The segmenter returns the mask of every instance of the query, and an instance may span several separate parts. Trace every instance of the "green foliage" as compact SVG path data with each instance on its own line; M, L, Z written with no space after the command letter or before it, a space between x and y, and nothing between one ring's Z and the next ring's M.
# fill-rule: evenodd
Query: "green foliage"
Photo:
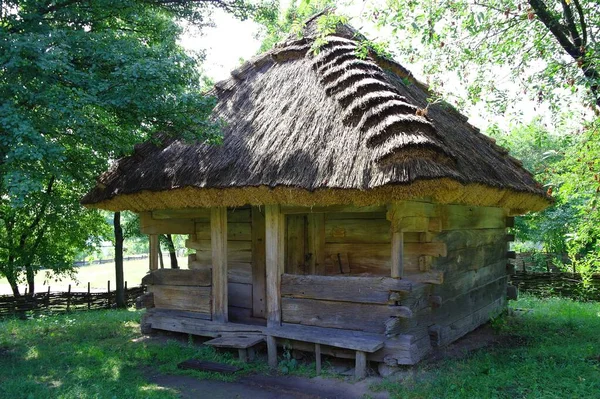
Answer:
M204 95L204 83L198 71L199 59L186 54L177 42L182 30L176 22L179 18L198 24L203 22L209 7L220 7L242 18L262 12L264 7L237 0L230 2L195 1L153 2L142 0L101 0L92 2L80 0L51 2L36 0L6 0L0 4L0 276L6 276L13 286L25 275L32 282L32 274L44 266L60 273L68 270L75 253L82 251L107 232L99 213L85 211L78 205L79 199L94 183L96 176L108 168L110 160L130 153L135 143L161 135L182 137L187 140L211 140L218 142L220 138L219 125L207 120L216 100Z
M280 372L284 374L289 374L294 371L298 368L298 363L296 359L292 357L291 347L287 344L284 344L283 349L283 353L282 358L279 362L278 367Z
M441 87L447 78L447 71L454 71L468 88L467 99L474 104L485 99L488 106L503 113L509 102L525 94L535 100L563 98L566 104L572 103L573 94L583 87L589 94L587 103L596 103L597 93L600 44L597 40L597 28L600 24L600 13L595 0L578 0L558 2L546 0L498 0L481 2L438 0L407 1L401 0L387 0L385 8L375 2L369 12L370 18L385 28L392 27L396 43L401 52L414 60L423 61L425 72L437 87ZM511 93L498 88L498 74L511 76L513 82L522 86L523 91ZM553 101L554 110L559 111L559 101ZM449 95L454 94L449 87ZM455 100L465 100L459 96Z
M271 12L259 15L254 19L264 27L265 35L259 52L263 52L269 50L277 43L281 41L290 35L298 37L302 37L304 26L304 22L313 15L335 6L336 1L330 0L292 0L286 10L280 11L273 9ZM328 31L335 27L339 21L346 18L332 14L321 16L318 21L319 27L322 32Z

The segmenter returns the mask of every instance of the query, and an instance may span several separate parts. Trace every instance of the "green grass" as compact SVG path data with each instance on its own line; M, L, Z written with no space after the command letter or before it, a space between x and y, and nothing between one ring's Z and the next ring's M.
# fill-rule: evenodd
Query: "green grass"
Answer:
M234 379L217 374L177 370L178 362L192 358L235 364L243 368L242 375L252 372L268 373L266 362L242 364L230 353L216 353L213 349L188 342L149 340L136 340L140 337L138 321L141 313L136 311L94 311L21 320L0 320L0 398L176 398L178 393L149 383L149 373L182 374L203 378ZM526 297L511 303L514 315L498 318L492 323L498 330L500 345L476 351L465 358L453 359L416 367L411 377L400 381L391 377L374 386L379 390L388 390L395 398L600 398L600 305L596 303L581 303L565 299L538 299ZM300 363L289 372L295 375L314 376L314 366ZM515 307L531 311L514 311Z
M16 320L0 321L0 398L177 398L176 393L148 382L148 373L158 371L162 373L191 375L201 378L228 379L219 374L180 370L175 366L181 361L193 358L234 364L244 368L241 374L257 371L266 373L267 365L261 362L242 364L229 353L216 353L212 348L176 341L160 342L136 341L140 336L138 323L140 311L94 311L36 318L24 321Z
M373 388L389 391L396 398L585 398L600 398L600 303L584 303L558 298L540 299L524 297L510 305L511 315L494 320L493 325L498 331L500 344L494 347L479 350L462 359L446 359L440 363L418 366L411 378L395 382L392 377Z

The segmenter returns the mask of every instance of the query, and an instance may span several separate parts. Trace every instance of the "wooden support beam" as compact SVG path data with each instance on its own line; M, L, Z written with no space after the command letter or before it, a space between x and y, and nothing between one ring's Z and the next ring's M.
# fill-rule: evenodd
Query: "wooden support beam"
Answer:
M266 274L265 251L265 221L264 208L262 211L257 207L252 207L251 212L251 221L252 259L252 311L254 317L262 318L266 318Z
M280 207L281 213L286 214L304 214L321 213L364 212L383 212L386 210L384 206L365 206L361 207L349 205L318 206L309 207L293 206L289 206L285 205Z
M391 264L391 278L403 278L404 262L404 233L400 228L400 230L392 232L392 241Z
M366 377L366 373L367 359L366 352L360 351L356 351L355 368L355 379L358 380L362 379Z
M212 260L212 320L224 323L228 321L228 296L227 273L227 211L226 207L215 207L211 209L211 238Z
M140 220L140 231L144 234L194 234L195 230L194 221L191 219L154 219L151 212L142 212L139 214Z
M276 338L268 335L266 338L268 354L268 361L269 367L273 368L277 368L278 364L277 359L277 347Z
M322 365L321 346L320 344L316 343L315 346L315 350L316 370L316 374L319 375L321 374Z
M159 242L157 234L150 234L149 237L149 269L152 271L157 270L159 262L158 257L158 248Z
M515 218L513 217L506 217L505 227L510 228L514 227Z
M284 271L284 265L285 261L284 254L284 240L285 222L284 215L280 213L280 205L265 205L266 266L267 320L268 327L275 327L281 325L281 276Z

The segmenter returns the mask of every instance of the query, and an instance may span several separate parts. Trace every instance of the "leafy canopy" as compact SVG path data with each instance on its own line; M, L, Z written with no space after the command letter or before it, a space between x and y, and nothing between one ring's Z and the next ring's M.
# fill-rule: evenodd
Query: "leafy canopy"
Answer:
M109 160L128 154L135 143L154 137L158 133L178 136L188 140L219 140L219 128L208 119L215 100L206 96L198 67L200 57L186 54L176 41L182 31L177 21L183 19L196 24L202 23L212 7L220 7L240 17L248 17L261 8L242 1L187 0L181 1L157 0L5 0L0 3L0 223L0 275L5 275L13 286L24 272L28 278L38 267L47 266L59 271L71 260L73 253L90 243L90 235L103 233L103 218L92 212L83 212L77 201L94 183L95 177L107 168Z

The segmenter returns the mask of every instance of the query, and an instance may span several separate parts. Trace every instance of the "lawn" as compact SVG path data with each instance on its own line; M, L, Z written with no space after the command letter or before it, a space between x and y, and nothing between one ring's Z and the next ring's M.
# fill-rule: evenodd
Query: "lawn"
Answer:
M155 370L167 374L187 374L202 378L223 378L212 374L177 370L177 363L192 357L241 365L229 353L219 354L210 348L186 342L171 341L163 342L140 340L138 311L93 311L23 320L0 321L0 397L15 398L176 398L176 392L158 387L148 381L148 370ZM527 297L511 303L512 314L492 321L503 345L479 350L461 359L449 359L416 367L412 376L400 382L393 376L376 384L375 389L388 390L395 398L598 398L600 390L600 305L596 303L581 303L563 299L538 299ZM244 373L268 371L264 363L243 365ZM295 371L306 375L310 365Z
M91 290L107 290L107 281L111 281L111 290L114 290L115 278L115 268L114 263L109 263L105 264L96 264L76 267L76 279L64 278L60 281L47 281L44 270L40 272L35 276L36 292L46 292L49 285L52 291L66 291L70 283L73 291L87 291L87 283L90 282ZM129 287L139 285L143 276L147 273L149 268L148 259L142 259L140 260L133 260L124 262L124 278L127 282ZM0 295L7 295L12 294L10 287L5 278L0 278ZM187 267L187 258L178 258L179 264L183 267ZM164 261L166 266L170 265L170 258L165 254ZM20 288L22 294L25 289L25 285L21 283Z
M559 298L538 299L533 297L525 297L510 303L511 315L494 320L491 325L497 330L499 345L476 351L462 359L448 359L439 363L417 366L413 375L399 383L392 378L379 384L377 388L391 391L392 397L403 398L595 398L600 398L600 302L583 303Z

